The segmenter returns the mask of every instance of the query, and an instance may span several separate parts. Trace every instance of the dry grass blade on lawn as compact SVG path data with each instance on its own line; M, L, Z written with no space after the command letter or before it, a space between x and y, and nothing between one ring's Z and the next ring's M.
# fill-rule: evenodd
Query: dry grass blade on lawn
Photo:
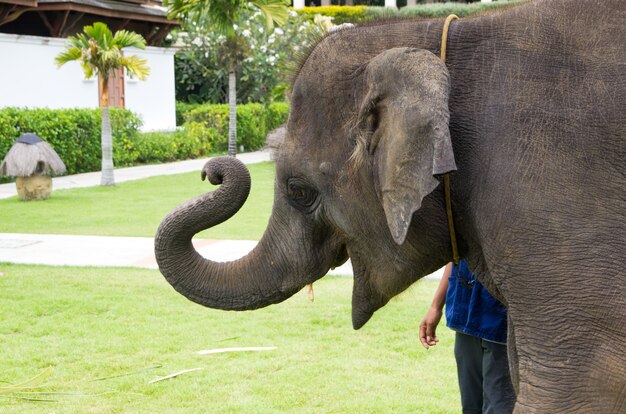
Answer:
M180 375L200 370L204 369L200 367L196 368L181 371L162 377L157 378L148 382L150 384L158 382L176 377Z
M14 384L0 387L0 395L4 394L13 393L36 388L51 375L53 371L53 367L48 367L43 371L39 374L32 378L24 382L18 384Z
M196 352L200 355L204 355L220 353L233 352L239 352L262 351L268 351L277 349L278 348L273 346L271 347L241 347L221 348L209 350L203 350Z
M91 381L101 381L116 378L134 375L142 373L146 371L152 370L153 369L160 368L163 366L160 364L158 365L157 365L145 368L127 373L97 378Z

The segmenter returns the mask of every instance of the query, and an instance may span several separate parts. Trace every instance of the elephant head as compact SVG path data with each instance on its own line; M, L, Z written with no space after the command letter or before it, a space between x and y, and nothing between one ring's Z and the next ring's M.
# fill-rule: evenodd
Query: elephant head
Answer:
M202 258L192 247L191 238L196 233L230 218L246 200L250 179L244 166L233 158L220 158L209 161L201 174L215 184L223 183L220 188L178 207L163 220L156 237L156 255L161 271L176 289L191 300L210 307L234 310L254 309L282 301L327 273L330 268L341 264L350 256L354 267L353 324L358 330L374 312L420 277L445 264L448 247L444 210L433 190L439 186L439 175L455 169L448 125L449 76L444 64L433 54L425 50L402 47L383 50L364 59L356 67L353 61L343 61L332 71L321 71L328 60L319 58L331 36L314 50L300 69L293 85L292 106L286 138L277 155L274 208L266 232L256 248L242 259L228 263L216 263ZM340 91L320 87L318 73L341 79L349 68L351 75L338 83ZM419 263L432 262L432 266L425 267Z

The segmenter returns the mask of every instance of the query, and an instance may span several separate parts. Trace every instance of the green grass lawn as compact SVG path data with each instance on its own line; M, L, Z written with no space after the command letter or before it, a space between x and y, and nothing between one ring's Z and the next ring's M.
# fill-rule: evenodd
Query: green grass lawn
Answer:
M216 188L207 182L200 180L200 171L191 173L166 176L161 176L118 184L114 187L96 187L54 191L48 201L24 202L15 197L0 200L0 232L9 233L29 233L119 236L137 236L152 237L165 215L178 204ZM267 162L248 166L252 177L252 186L250 195L245 205L232 219L221 225L201 233L196 237L220 239L243 239L256 240L261 237L267 224L273 203L274 179L275 172L273 163Z
M207 309L188 301L172 289L157 271L131 269L76 268L0 264L0 344L0 412L31 413L422 413L457 413L460 409L453 354L453 333L442 325L440 329L441 344L428 351L422 348L417 337L417 326L434 292L437 282L423 280L381 309L365 327L358 331L352 331L350 320L351 279L327 277L315 284L316 301L310 304L302 291L284 303L252 312L226 312ZM48 367L54 368L52 374L36 387L23 394L6 392L6 385L19 383L35 376ZM198 350L240 346L277 346L275 351L229 353L200 356ZM203 369L151 384L153 379L194 367Z

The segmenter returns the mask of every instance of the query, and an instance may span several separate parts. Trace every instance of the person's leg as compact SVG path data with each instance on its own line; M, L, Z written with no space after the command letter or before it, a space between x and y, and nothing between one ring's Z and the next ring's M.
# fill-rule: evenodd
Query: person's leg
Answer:
M457 366L457 371L462 404L463 414L478 414L482 413L483 402L482 365L482 350L481 339L458 332L456 333L454 350Z
M506 345L496 343L482 340L483 354L483 414L510 414L513 410L515 402L515 395L510 376Z

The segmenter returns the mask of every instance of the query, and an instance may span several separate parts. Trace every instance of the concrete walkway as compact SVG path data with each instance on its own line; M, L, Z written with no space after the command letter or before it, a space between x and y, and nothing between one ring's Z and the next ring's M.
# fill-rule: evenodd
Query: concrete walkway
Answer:
M154 253L154 239L146 237L115 237L31 234L0 233L0 262L28 264L110 267L132 267L158 269ZM193 243L195 248L202 256L215 261L222 262L235 260L245 255L256 246L257 241L237 240L222 240L194 239ZM349 262L333 270L328 274L352 276L352 268Z
M89 236L33 234L0 233L0 262L30 264L81 266L157 268L154 252L154 239L145 237L113 237ZM200 159L172 163L115 169L115 179L117 183L161 175L177 174L201 170L208 159ZM256 246L257 241L194 239L194 245L200 254L209 259L216 261L230 261L242 257ZM100 184L100 172L53 178L53 189L63 189L96 186ZM260 151L251 153L244 153L237 156L244 163L251 164L270 160L270 151ZM0 198L17 196L14 183L0 185ZM328 273L334 275L353 276L352 268L350 261ZM443 271L439 271L429 277L440 278Z

